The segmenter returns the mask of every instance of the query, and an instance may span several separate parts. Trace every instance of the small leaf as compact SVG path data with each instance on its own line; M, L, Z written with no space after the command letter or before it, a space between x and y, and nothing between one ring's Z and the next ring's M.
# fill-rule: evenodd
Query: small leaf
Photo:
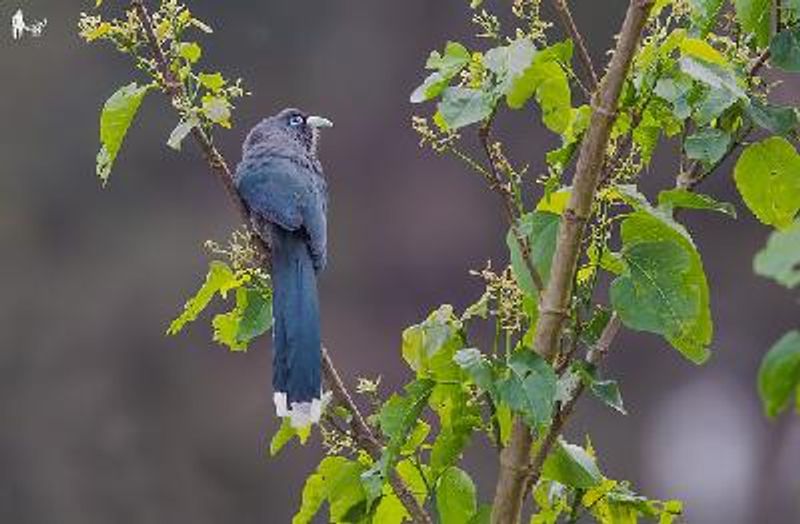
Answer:
M310 430L310 426L298 429L293 427L291 424L290 418L281 418L281 425L278 430L273 436L270 443L270 456L276 456L282 449L293 437L297 436L301 443L305 444Z
M678 189L665 190L660 192L658 198L659 208L663 209L667 214L671 214L673 209L678 208L718 211L733 218L737 217L736 210L733 204L725 202L719 202L707 195L689 191L685 189L678 188Z
M697 38L686 38L681 41L680 46L681 51L685 56L689 56L701 59L707 62L727 67L728 63L725 57L705 40Z
M560 216L550 212L537 211L520 217L518 228L520 232L527 240L533 265L545 284L549 281L550 268L555 248L560 221ZM535 297L539 294L535 288L533 279L524 260L519 244L513 232L509 230L506 237L506 242L509 249L512 267L515 277L522 290L530 296ZM557 198L554 194L553 198Z
M225 84L225 80L221 74L217 72L212 74L206 73L200 73L198 76L198 80L200 83L202 85L212 92L217 93Z
M786 71L793 72L800 72L800 27L786 28L776 35L772 40L770 44L770 56L771 63Z
M186 324L195 320L199 315L208 305L213 297L218 293L224 297L229 291L238 287L241 283L237 280L236 276L229 266L223 262L219 261L212 261L209 266L209 270L204 283L195 295L186 302L184 309L180 316L172 322L167 331L167 334L174 335L181 331Z
M182 142L191 131L201 123L196 117L190 117L189 119L183 120L177 125L168 138L167 145L171 148L177 151L181 151Z
M97 159L97 174L104 185L108 180L115 160L130 126L138 111L144 97L151 85L140 86L134 82L119 89L107 100L103 108L100 119L100 133L101 149Z
M754 270L756 274L773 279L787 288L793 288L800 283L800 219L796 219L790 228L783 231L776 231L771 234L766 245L756 256L754 260Z
M596 368L583 363L579 363L575 365L582 382L589 387L591 392L599 399L608 406L626 416L627 412L625 409L618 384L615 380L603 380L598 377Z
M548 479L556 481L567 486L582 489L590 488L599 484L603 478L593 458L580 446L569 444L560 439L545 461L542 471L542 477Z
M789 402L793 398L800 383L800 331L794 330L786 334L772 346L764 358L759 371L758 380L759 391L765 411L772 418L785 409Z
M328 501L330 509L330 519L334 522L341 522L351 509L365 501L365 494L359 479L365 468L358 462L349 460L339 456L328 456L321 461L315 473L308 477L303 489L301 506L292 520L292 524L304 524L312 522L324 502Z
M445 47L444 53L440 54L437 50L431 53L425 67L436 71L429 75L420 86L415 89L410 98L411 103L420 103L438 97L448 85L451 79L457 75L469 62L470 58L469 52L462 44L455 42L448 42Z
M465 524L477 513L476 489L473 482L467 473L456 467L450 467L443 472L436 485L436 504L440 524Z
M478 387L487 392L494 392L494 380L492 367L489 362L477 348L467 348L458 351L454 357L454 361L469 375L472 380Z
M507 376L496 382L497 397L522 416L528 425L534 428L538 428L550 422L552 414L556 389L557 378L551 366L534 352L527 349L522 349L515 352L509 359Z
M779 229L786 229L791 225L800 207L800 156L790 142L781 137L772 137L750 145L742 153L734 169L734 176L737 187L748 207L762 223L774 226Z
M700 29L701 36L705 36L710 30L718 19L718 14L724 3L724 0L690 0L689 4L691 7L693 23Z
M448 87L442 93L442 100L437 106L449 128L455 130L481 121L490 116L494 107L495 101L490 94L482 90L463 87Z
M226 128L231 128L230 120L231 114L230 104L226 99L214 96L206 95L202 97L202 109L203 113L209 120Z
M705 128L687 137L684 146L688 158L701 161L706 165L713 165L725 155L728 149L731 139L730 135L723 131L712 128Z
M189 43L180 43L178 46L178 52L179 56L183 58L190 63L195 63L201 58L202 52L202 48L196 43L193 42Z

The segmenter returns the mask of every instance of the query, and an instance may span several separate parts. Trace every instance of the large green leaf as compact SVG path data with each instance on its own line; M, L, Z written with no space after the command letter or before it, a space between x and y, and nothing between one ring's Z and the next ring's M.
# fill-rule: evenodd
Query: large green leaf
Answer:
M764 129L780 135L785 135L798 128L798 117L797 110L793 107L783 107L766 104L754 99L746 107L747 113L754 122Z
M555 248L557 235L560 222L560 216L550 212L538 211L526 214L520 218L518 228L521 234L527 238L531 253L531 259L534 267L546 285L549 278L551 263ZM536 297L537 293L533 281L513 231L509 230L506 240L510 253L511 264L514 275L522 290L530 296Z
M97 156L96 172L103 184L107 183L114 163L129 128L141 105L143 98L151 86L140 86L135 82L118 89L105 103L100 118L100 134L101 148Z
M438 384L434 389L429 400L429 404L439 418L440 431L433 444L431 451L430 464L433 469L437 473L450 466L458 463L464 449L469 442L473 431L476 427L480 427L481 421L478 404L473 401L471 391L463 384Z
M658 196L658 202L659 206L666 214L671 214L674 209L679 208L717 211L733 218L737 216L735 207L731 204L726 202L718 202L709 196L679 188L675 189L661 191Z
M515 352L508 360L508 368L505 376L496 381L497 396L513 410L521 415L528 425L534 428L538 428L550 422L552 415L556 390L557 377L551 366L543 359L535 353L527 349L522 349Z
M232 351L242 351L246 350L251 340L268 331L272 326L273 322L271 296L267 290L239 287L236 291L236 305L230 312L216 315L212 321L212 325L214 329L213 340L226 346Z
M434 386L434 381L427 379L419 379L408 384L405 388L405 396L393 394L380 410L378 417L382 433L389 439L388 448L398 451L405 442L411 432L415 427L427 403Z
M709 302L709 292L702 261L687 232L679 225L663 214L641 205L640 210L628 216L622 223L623 258L627 272L612 283L612 302L622 321L631 328L659 333L686 357L696 363L703 363L709 356L708 348L713 332ZM649 245L643 248L634 248L643 242ZM658 260L658 256L666 256L666 261Z
M292 520L292 524L301 524L310 523L318 512L324 502L329 502L330 522L342 522L350 510L365 501L365 494L360 481L360 476L364 470L364 466L357 462L338 456L330 456L323 459L315 473L308 477L302 492L302 502L299 510Z
M442 93L441 100L438 106L438 110L448 127L455 130L484 120L491 114L495 103L495 97L483 90L464 87L447 87Z
M736 0L734 1L737 18L743 30L754 35L756 44L760 47L765 47L769 44L770 38L771 12L771 0Z
M603 477L594 460L582 447L559 440L547 458L542 469L542 478L553 480L565 485L581 489L586 489L597 485L602 481Z
M756 256L754 260L754 270L757 274L773 279L784 286L792 288L800 284L800 219L798 219L786 230L773 232L770 236L765 247Z
M436 504L440 524L467 524L477 511L476 489L473 482L467 473L456 467L450 467L443 472L436 485Z
M797 390L800 383L800 331L794 330L784 335L779 341L775 343L763 359L759 372L758 381L759 391L764 408L769 417L773 417L780 413L788 404L795 394L800 395Z
M784 29L773 38L770 44L770 49L771 63L787 71L794 72L800 72L800 26L797 27Z
M800 156L790 142L781 137L772 137L750 145L742 153L735 167L734 176L737 187L747 205L761 222L782 229L788 228L792 223L796 214L800 209Z
M746 98L746 94L739 84L737 78L732 71L719 65L690 57L684 56L679 61L680 69L689 76L713 88L727 90L731 95L737 99L741 99Z

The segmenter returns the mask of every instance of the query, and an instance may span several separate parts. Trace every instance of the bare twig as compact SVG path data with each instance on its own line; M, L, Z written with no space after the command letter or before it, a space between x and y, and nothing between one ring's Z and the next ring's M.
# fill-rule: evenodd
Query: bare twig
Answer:
M501 198L508 223L519 249L526 267L538 292L543 292L544 284L541 276L532 261L532 248L528 240L519 228L519 215L516 210L510 190L504 186L502 177L497 167L495 157L491 149L490 139L491 129L494 117L494 112L479 129L479 139L489 164L492 180L489 180L490 186Z
M336 401L347 409L352 415L350 428L357 443L375 459L382 455L382 445L370 429L335 367L327 349L322 348L323 373ZM247 207L236 190L231 170L223 156L215 147L209 137L202 129L195 127L192 131L192 135L202 151L213 172L222 183L230 200L236 208L245 224L250 225L250 219ZM132 0L131 4L135 10L141 22L154 59L163 78L164 86L170 96L174 98L184 96L182 84L174 77L154 30L152 20L143 0ZM395 492L415 522L427 524L432 522L430 516L417 502L410 490L396 475L392 473L390 482ZM271 248L256 233L252 237L256 242L265 264L269 265L271 258Z
M653 0L631 0L623 24L607 73L599 87L592 104L593 111L589 127L582 143L568 206L562 216L549 280L542 297L534 347L539 354L550 361L557 352L564 321L568 313L572 291L573 276L577 263L583 232L590 213L613 123L620 93L643 33ZM528 469L519 465L528 463L532 438L529 430L518 418L514 425L511 441L501 454L500 469L493 506L492 522L505 524L518 522L524 497Z
M566 0L552 0L552 3L559 17L564 28L570 36L578 50L578 55L582 64L590 78L591 82L591 89L594 90L598 87L599 81L584 39L577 27L575 23Z

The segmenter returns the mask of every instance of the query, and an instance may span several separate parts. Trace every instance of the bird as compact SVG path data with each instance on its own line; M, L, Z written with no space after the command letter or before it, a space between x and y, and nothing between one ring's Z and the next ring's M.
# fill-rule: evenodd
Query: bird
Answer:
M320 130L333 125L329 119L308 114L298 109L289 108L262 120L250 130L243 144L241 160L234 174L235 187L247 210L253 229L272 249L273 323L273 399L278 417L289 418L292 428L303 428L319 421L330 394L323 393L321 379L321 331L317 276L327 265L327 183L317 154Z

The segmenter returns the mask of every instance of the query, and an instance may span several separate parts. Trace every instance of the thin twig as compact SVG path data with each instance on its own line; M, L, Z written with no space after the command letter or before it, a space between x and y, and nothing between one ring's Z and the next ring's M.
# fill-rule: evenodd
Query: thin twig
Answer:
M582 64L590 78L591 82L591 90L597 89L599 82L598 77L584 39L577 27L575 23L566 0L552 0L552 3L565 29L572 39L578 51L578 55Z
M347 409L352 415L350 423L356 442L376 460L382 455L382 445L370 429L335 367L326 348L322 348L323 373L336 401ZM208 136L202 129L195 127L192 131L192 135L202 151L209 165L222 183L231 201L238 210L243 222L249 226L250 222L249 212L246 205L236 190L230 168L222 155L213 144ZM132 0L131 4L135 10L141 22L153 56L164 81L164 87L172 98L184 96L182 84L175 79L154 30L152 20L143 0ZM408 488L396 475L392 474L389 481L395 492L415 522L427 524L432 522L430 516L418 503ZM256 242L265 264L269 264L271 257L270 247L256 234L251 235Z
M526 267L538 292L542 292L544 288L544 281L532 262L532 248L528 240L519 229L519 219L510 190L504 186L503 181L496 164L496 160L491 150L490 137L494 114L494 112L479 129L479 139L489 164L492 179L489 180L490 188L496 192L501 198L508 223L521 254Z

